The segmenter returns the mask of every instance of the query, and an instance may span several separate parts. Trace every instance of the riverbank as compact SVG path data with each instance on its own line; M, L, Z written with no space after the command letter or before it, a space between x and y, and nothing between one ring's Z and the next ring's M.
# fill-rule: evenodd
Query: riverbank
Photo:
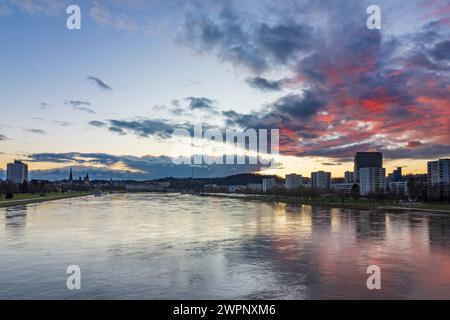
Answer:
M208 193L201 193L200 196L208 196L229 198L253 200L269 202L280 202L301 205L310 205L327 207L367 210L392 211L406 211L429 212L450 214L450 204L410 204L401 205L397 204L393 205L373 200L373 201L345 202L313 200L303 198L275 195L264 195L254 194L250 195L246 194L230 194Z
M54 193L50 196L40 197L41 196L36 194L32 195L30 194L24 195L20 195L20 198L16 199L6 200L0 200L0 207L9 207L13 206L30 204L35 203L50 201L65 199L80 197L92 195L95 194L92 192L73 192L64 194Z

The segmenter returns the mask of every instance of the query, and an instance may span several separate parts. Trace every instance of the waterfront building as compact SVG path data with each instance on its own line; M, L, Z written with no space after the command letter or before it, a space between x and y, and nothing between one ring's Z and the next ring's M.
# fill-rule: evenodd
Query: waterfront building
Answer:
M433 189L438 188L438 190L445 190L449 188L450 180L450 159L440 159L436 161L432 161L428 162L428 172L427 176L428 192L431 196Z
M346 171L344 175L344 182L347 183L353 183L355 180L354 176L354 172Z
M331 189L338 193L351 193L354 183L353 182L349 183L343 182L345 183L332 183L331 185Z
M387 188L389 189L389 193L390 193L401 196L408 196L409 193L406 181L391 181L387 183Z
M28 165L19 160L15 160L14 163L8 163L7 166L7 181L14 182L12 183L20 184L24 182L24 181L28 181Z
M363 195L381 193L385 192L386 188L386 180L385 175L386 171L385 168L372 167L359 168L359 180L360 194Z
M302 187L303 182L303 178L302 175L292 174L287 174L285 178L285 186L287 190L289 190Z
M329 172L319 171L317 172L312 172L311 175L311 181L312 189L317 190L325 190L330 189L331 185L331 173Z
M354 163L354 182L358 183L360 181L359 178L359 170L362 168L382 168L383 164L382 163L382 153L378 152L358 152L355 154Z
M265 192L266 192L277 185L275 178L270 178L266 179L263 179L262 187L262 191Z

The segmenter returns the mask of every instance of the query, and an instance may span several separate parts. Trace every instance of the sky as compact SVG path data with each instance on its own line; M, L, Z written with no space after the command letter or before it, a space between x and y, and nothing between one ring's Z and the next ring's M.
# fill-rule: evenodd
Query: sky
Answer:
M336 1L313 0L254 1L110 0L97 1L53 0L0 0L0 168L15 159L24 159L29 165L32 178L62 179L68 176L68 167L73 167L75 175L90 174L92 178L146 179L170 176L217 176L259 170L265 174L299 173L309 177L311 171L326 170L336 177L353 168L353 156L356 151L382 151L387 172L400 165L408 173L424 173L428 160L450 157L450 4L445 0L370 1L358 0ZM169 157L191 142L177 138L171 133L178 128L191 128L200 122L205 128L230 129L280 129L280 153L275 166L269 169L253 165L219 165L175 166ZM66 7L77 4L81 10L81 30L68 30ZM368 29L366 8L373 3L381 8L381 29ZM4 177L4 170L0 170L0 179Z

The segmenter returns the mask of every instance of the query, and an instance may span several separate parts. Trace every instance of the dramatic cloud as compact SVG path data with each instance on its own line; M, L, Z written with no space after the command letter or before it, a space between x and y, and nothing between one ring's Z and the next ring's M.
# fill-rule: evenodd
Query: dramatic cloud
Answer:
M245 112L234 109L222 112L218 108L220 102L206 97L208 92L187 94L158 109L170 116L188 119L209 118L220 124L250 128L280 129L280 150L283 155L325 157L324 164L336 163L344 159L350 159L356 151L380 150L389 159L425 159L450 156L450 7L444 0L412 1L400 0L394 6L387 1L381 0L383 30L369 30L366 25L368 1L352 0L343 1L336 5L331 1L322 0L253 1L223 1L215 2L198 0L184 3L176 13L179 33L178 43L187 47L192 52L216 57L218 61L232 66L238 75L236 82L246 78L246 84L260 91L277 94L277 98L269 98L257 111ZM90 121L89 126L121 135L130 134L145 137L169 138L176 127L193 128L183 121L177 126L175 120L136 118ZM110 0L115 3L109 7L110 2L93 1L89 7L91 18L100 24L124 30L142 30L135 21L124 15L120 16L114 10L119 6L128 14L128 1ZM40 12L50 0L11 0L0 6L0 12ZM87 80L103 91L112 91L111 86L95 76L88 76ZM77 110L94 113L89 102L69 101L68 105ZM130 8L139 10L149 2L133 0ZM396 10L395 14L386 14L389 9ZM41 108L50 107L43 101Z
M130 133L140 137L148 138L146 137L171 138L175 129L185 129L192 133L193 129L193 124L187 123L172 123L166 120L156 119L145 119L123 120L110 119L112 120L100 121L93 121L89 122L89 125L99 128L105 127L111 132L123 135ZM208 129L212 127L207 124L203 124L203 129Z
M249 114L239 114L233 111L227 111L222 113L227 119L227 123L230 125L238 125L245 128L256 128L254 129L265 128L269 129L276 128L287 128L291 130L301 130L306 127L311 117L317 114L322 109L325 107L325 103L318 98L312 91L306 91L301 95L288 95L279 99L268 106L268 111L264 113L257 112Z
M434 46L430 53L432 57L436 60L441 61L446 60L450 60L450 40L446 40L438 43L434 45Z
M191 11L186 15L183 32L181 38L185 44L198 51L204 51L213 52L226 61L230 61L235 64L242 64L254 71L259 72L266 70L271 63L287 63L298 55L309 51L313 39L312 30L309 26L295 23L283 23L272 25L261 23L245 27L246 21L235 13L229 2L223 2L220 14L214 19L203 14Z
M140 137L147 137L154 136L162 138L169 138L172 134L175 128L188 128L187 124L181 125L177 125L169 123L168 121L156 119L147 119L125 120L120 120L110 119L112 120L101 121L95 120L89 122L89 125L98 128L106 128L110 131L117 134L124 135L128 133L134 134Z
M100 79L96 77L90 76L89 77L88 75L87 80L94 84L99 88L106 91L112 90L112 87L111 87L104 82Z
M122 120L109 120L109 130L122 134L126 132L131 132L141 137L158 136L164 138L170 137L172 133L176 126L165 121L159 120L144 119L142 120L134 120L130 121Z
M412 158L425 159L450 156L450 28L445 27L446 8L436 2L421 9L428 14L422 20L422 25L399 34L368 29L365 24L366 16L364 3L351 0L337 7L325 1L311 1L285 2L283 6L271 7L270 22L255 15L239 16L231 1L217 6L219 10L204 10L195 7L186 14L184 27L182 35L186 45L202 53L213 53L221 60L254 72L275 74L280 71L287 75L288 87L277 81L271 81L261 76L248 78L247 83L253 87L265 91L291 90L291 92L254 112L241 113L231 110L222 113L228 125L238 125L245 128L280 128L280 153L298 156L318 156L338 159L351 158L355 151L379 150L384 152L386 159Z
M252 78L247 78L246 82L252 87L258 89L262 91L278 91L282 89L282 81L271 81L259 76L258 77Z
M67 167L47 170L33 170L32 175L32 179L41 179L58 180L67 179L69 174L69 167L73 167L73 173L75 177L89 174L91 179L101 179L108 180L112 178L124 180L129 179L144 180L171 177L187 178L192 176L193 171L196 178L219 177L242 173L246 173L258 171L260 167L256 165L197 165L193 166L189 165L175 165L169 157L163 156L158 157L148 156L139 157L133 156L121 156L99 153L83 153L72 152L68 153L40 153L29 155L28 162L42 162L60 164L67 164ZM116 170L109 168L115 165L126 167L123 169Z
M1 134L0 135L0 141L6 140L7 138L7 137Z

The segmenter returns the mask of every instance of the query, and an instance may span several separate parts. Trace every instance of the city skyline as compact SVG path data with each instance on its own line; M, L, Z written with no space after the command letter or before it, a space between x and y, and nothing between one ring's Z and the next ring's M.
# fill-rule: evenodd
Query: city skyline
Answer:
M402 166L404 173L426 173L428 161L450 157L449 6L445 1L378 1L382 14L382 30L368 30L366 25L368 1L353 1L337 6L321 1L281 1L242 2L180 1L159 2L135 1L123 3L114 0L94 1L35 0L26 2L7 1L0 5L0 39L7 44L1 51L0 100L0 177L5 177L6 164L17 158L28 162L31 176L65 178L68 167L81 168L92 177L148 179L158 172L163 176L190 176L190 167L173 168L169 155L176 143L170 134L174 129L190 127L197 122L220 129L231 128L280 129L280 166L260 173L281 175L296 173L306 175L318 171L331 172L333 177L344 176L344 171L353 171L353 154L357 151L378 151L383 152L386 172ZM65 9L70 4L80 4L83 19L81 30L67 30ZM204 168L194 169L212 176L258 171L254 166Z
M355 152L353 165L356 171L345 171L343 176L333 176L331 172L321 170L312 172L308 175L312 180L314 175L319 173L328 174L330 181L334 179L340 180L343 179L344 184L351 183L358 183L359 177L357 173L363 168L370 168L368 169L378 168L383 169L385 178L393 182L404 182L403 177L403 167L396 167L391 172L387 171L383 163L383 157L382 153L374 152ZM89 170L84 167L75 167L70 166L61 168L56 178L47 180L74 181L78 179L89 178ZM156 180L166 178L215 178L226 177L225 175L211 176L202 174L195 176L190 165L179 165L185 168L185 173L190 170L191 176L183 174L176 176L161 176L145 179L133 179L128 176L116 177L117 180ZM309 177L299 172L290 172L285 175L286 185L287 190L289 184L294 185L302 184L302 179ZM13 162L7 163L6 167L9 168L17 165L26 167L26 181L33 180L43 180L38 176L43 173L38 170L37 177L33 177L33 173L31 172L32 178L28 179L28 164L19 159L14 159ZM430 175L430 165L446 161L450 161L450 159L444 158L440 159L427 161L426 165L427 171L418 174L421 175ZM93 180L113 180L114 176L106 177L111 171L106 171L99 174L99 176L95 176ZM7 170L0 169L0 181L4 180L7 181L12 179L6 176ZM372 157L361 162L360 155L366 155L366 157ZM241 172L235 174L250 173L260 174L257 172ZM278 175L267 175L269 177ZM283 178L282 175L277 177ZM264 177L266 175L259 174ZM76 171L74 175L74 168ZM410 173L408 175L415 175ZM16 181L14 183L21 183Z

